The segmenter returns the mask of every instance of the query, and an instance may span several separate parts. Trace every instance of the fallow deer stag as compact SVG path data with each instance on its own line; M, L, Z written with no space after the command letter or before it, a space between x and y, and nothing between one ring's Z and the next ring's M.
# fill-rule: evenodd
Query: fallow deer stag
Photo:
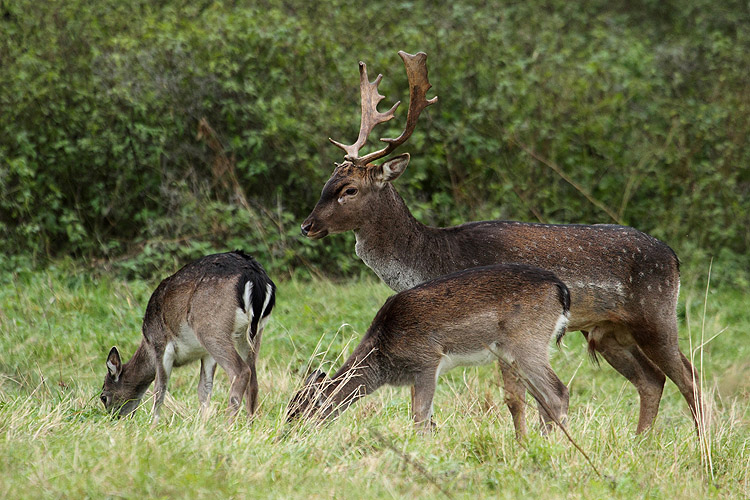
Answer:
M582 331L594 360L598 353L635 386L640 396L640 413L636 432L640 433L651 426L657 414L666 375L676 384L686 400L697 426L700 409L700 397L695 369L679 349L676 310L679 287L679 261L673 250L662 242L633 228L615 225L560 225L503 221L472 222L446 228L426 226L415 219L392 184L404 171L410 155L403 154L377 165L370 162L386 156L409 138L423 109L436 101L437 97L427 100L428 82L425 53L410 55L399 51L406 67L410 89L410 103L404 132L397 139L382 139L387 147L363 156L358 155L374 125L393 119L398 103L385 113L377 112L377 105L383 97L376 91L382 76L369 83L365 64L360 62L360 83L362 99L362 119L358 140L350 146L330 140L347 153L323 188L319 201L301 227L302 233L314 240L330 234L353 230L356 237L356 254L387 284L396 291L404 290L429 279L463 269L497 263L524 263L551 270L568 285L572 299L568 331Z
M545 433L556 422L564 422L568 407L568 390L549 365L548 348L550 338L557 337L558 344L564 334L570 301L568 288L551 272L527 265L509 264L473 268L437 278L390 297L377 314L361 342L339 370L329 379L320 371L314 372L291 401L287 413L288 421L297 418L325 418L340 412L358 399L373 392L383 384L413 386L412 412L416 425L429 429L434 425L431 419L433 398L439 376L454 367L486 364L498 360L503 374L506 402L512 415L517 437L525 435L524 403L525 383L540 402L540 415Z
M159 409L164 399L172 368L200 360L201 366L198 393L202 412L208 407L217 361L230 377L229 415L234 419L245 396L248 415L253 415L257 404L258 383L255 369L263 331L275 303L275 285L256 260L240 251L209 255L188 264L160 283L148 302L142 329L143 339L132 358L123 364L116 346L111 349L106 362L107 370L100 397L107 411L122 416L127 415L136 409L149 386L155 380L152 422L158 421Z

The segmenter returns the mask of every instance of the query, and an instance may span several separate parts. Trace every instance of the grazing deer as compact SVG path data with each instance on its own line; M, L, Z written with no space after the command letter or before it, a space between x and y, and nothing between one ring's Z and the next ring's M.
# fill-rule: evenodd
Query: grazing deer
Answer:
M356 253L388 286L399 292L429 279L463 269L497 263L524 263L551 270L569 286L572 301L568 331L580 330L586 338L593 360L599 354L636 387L640 397L640 413L636 432L640 433L651 426L657 414L666 376L673 380L685 398L696 423L700 409L700 396L695 369L679 349L676 309L679 286L679 261L673 250L655 238L629 227L614 225L562 225L499 221L472 222L446 228L426 226L415 219L392 184L404 171L409 161L409 154L403 154L377 165L371 162L386 156L409 138L423 109L436 101L437 97L427 100L425 95L431 86L428 80L425 53L410 55L399 51L406 67L410 89L410 103L404 132L396 139L382 139L388 146L364 156L358 156L374 126L392 119L399 102L385 113L377 112L377 105L383 97L376 89L383 75L369 83L365 64L360 62L362 117L359 137L352 146L330 141L345 151L344 162L337 165L312 212L301 226L302 233L314 240L330 234L353 230L356 237Z
M123 364L117 347L112 348L106 361L107 371L101 393L101 400L108 411L123 416L135 410L152 381L156 380L152 420L157 422L159 409L164 399L171 371L174 366L179 366L201 359L201 367L198 392L202 412L208 407L217 361L227 373L231 382L228 414L234 418L245 395L248 414L252 416L256 408L258 388L256 365L263 330L275 303L275 286L259 263L238 249L233 252L209 255L188 264L161 282L149 300L142 327L143 340L130 361Z
M361 342L339 370L329 379L320 371L314 372L290 403L287 414L288 421L301 416L326 418L344 409L358 399L385 385L412 385L412 412L416 425L432 427L432 404L438 376L454 367L487 364L499 359L503 376L506 399L518 438L525 434L524 403L524 378L529 384L532 395L545 401L539 407L546 431L554 421L563 422L568 409L568 390L549 365L548 346L551 336L561 340L568 320L569 294L567 287L549 271L521 264L508 264L469 269L435 279L390 297L379 311Z

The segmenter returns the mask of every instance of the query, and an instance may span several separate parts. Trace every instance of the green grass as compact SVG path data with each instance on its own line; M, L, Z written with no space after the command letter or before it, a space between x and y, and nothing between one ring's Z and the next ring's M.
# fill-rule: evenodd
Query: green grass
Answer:
M635 437L638 402L636 391L607 365L597 368L588 361L580 334L569 334L561 351L553 350L553 366L571 390L570 433L602 472L601 479L559 431L546 439L536 432L536 409L529 410L530 437L522 444L516 443L494 366L455 370L441 379L435 401L436 434L429 436L415 434L408 417L408 388L385 388L348 409L338 420L320 428L288 428L284 423L285 406L301 379L314 351L329 351L322 367L331 370L339 354L351 352L390 290L372 278L341 283L296 280L279 283L278 305L264 338L259 367L261 399L258 416L251 425L242 416L231 426L225 416L229 385L225 373L218 371L210 419L198 418L198 365L175 369L160 425L150 427L148 402L131 418L112 420L105 415L96 395L104 377L106 353L115 343L128 359L140 340L140 321L154 283L95 277L71 265L62 263L58 269L0 276L0 498L170 497L331 498L439 498L443 489L455 498L748 498L750 458L750 351L747 291L711 290L703 329L704 289L682 289L680 306L682 350L695 345L724 330L703 349L704 389L713 406L709 466L696 437L684 401L674 385L668 381L654 431ZM312 360L315 367L323 358L322 354Z

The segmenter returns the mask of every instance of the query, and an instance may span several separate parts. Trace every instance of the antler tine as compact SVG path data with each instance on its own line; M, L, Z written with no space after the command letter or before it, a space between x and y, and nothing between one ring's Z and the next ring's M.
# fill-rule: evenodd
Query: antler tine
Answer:
M406 127L400 136L396 138L384 138L380 140L389 144L385 148L356 159L356 164L365 165L370 162L388 155L410 137L414 130L419 116L426 107L438 101L437 95L431 99L426 99L426 93L431 87L428 78L428 73L426 63L427 55L423 52L412 55L400 50L399 55L404 62L410 87L410 99Z
M385 97L379 94L377 87L382 79L382 74L378 75L374 82L369 82L367 74L366 63L359 61L360 81L361 103L361 125L359 135L357 141L351 145L345 145L330 138L329 141L346 152L345 159L354 162L359 163L358 152L366 142L369 135L373 128L378 124L388 121L394 117L395 111L400 104L400 101L396 102L387 112L383 113L377 111L377 105Z

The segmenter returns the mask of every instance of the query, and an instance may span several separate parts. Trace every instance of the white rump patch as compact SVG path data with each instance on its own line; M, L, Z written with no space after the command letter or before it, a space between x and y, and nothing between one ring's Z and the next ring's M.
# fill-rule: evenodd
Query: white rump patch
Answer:
M251 320L253 316L253 313L251 305L252 292L254 284L249 281L245 284L243 296L244 308L248 315Z
M244 333L248 330L251 323L252 315L251 308L249 313L245 311L241 308L237 307L235 311L234 331L235 335L239 335L240 333Z
M258 334L259 334L263 331L264 331L266 325L268 321L269 317L267 316L260 320L258 324Z
M253 283L248 281L245 285L243 299L245 310L238 306L235 312L234 333L236 339L244 334L244 341L249 345L251 344L250 333L251 324L255 314L252 307L252 300ZM266 285L266 293L264 302L260 316L261 320L258 325L258 331L262 330L265 324L262 319L270 302L273 290L270 283Z
M262 318L265 316L266 310L271 299L273 290L272 286L269 282L266 286L266 294L260 317Z
M554 329L554 335L556 338L564 334L568 324L569 318L569 314L567 313L559 316Z
M243 297L244 311L242 307L236 307L235 314L234 327L233 331L236 338L243 334L245 335L247 341L249 341L249 329L254 313L252 307L252 294L254 286L252 282L249 281L245 283Z

